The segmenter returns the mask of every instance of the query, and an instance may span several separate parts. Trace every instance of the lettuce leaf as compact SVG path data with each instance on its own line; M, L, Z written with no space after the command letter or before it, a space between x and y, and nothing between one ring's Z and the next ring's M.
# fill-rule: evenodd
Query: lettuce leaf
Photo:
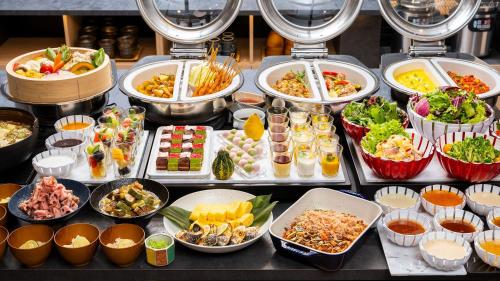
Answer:
M361 141L361 146L370 153L374 154L376 152L376 148L377 144L387 139L393 135L400 135L404 136L409 137L408 133L404 129L399 121L395 120L390 121L382 124L374 124L369 126L370 130Z

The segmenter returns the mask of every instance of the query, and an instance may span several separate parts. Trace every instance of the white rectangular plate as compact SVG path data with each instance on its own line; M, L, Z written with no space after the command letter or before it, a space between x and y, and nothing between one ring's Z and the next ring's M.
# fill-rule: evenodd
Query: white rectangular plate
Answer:
M210 148L212 147L213 137L213 128L209 126L204 126L206 129L206 141L204 145L204 154L203 158L202 167L200 171L176 171L156 170L156 159L158 155L162 131L167 127L163 126L157 129L153 143L149 159L146 175L147 178L155 179L181 179L194 178L199 179L208 177L211 173L212 154ZM170 183L170 180L167 182Z
M315 167L315 176L307 178L297 176L296 167L292 164L290 175L290 177L284 178L276 178L273 173L272 162L269 153L265 153L265 158L257 161L262 165L261 167L262 173L254 177L248 178L239 173L236 169L230 179L222 181L216 179L214 175L211 172L211 160L208 165L208 173L210 177L202 181L197 178L188 177L171 179L164 181L158 180L162 183L177 184L201 184L215 184L219 183L232 184L245 184L249 185L254 184L262 185L289 184L315 184L322 183L326 184L345 183L346 179L343 165L346 163L342 160L337 176L333 177L326 177L322 176L319 162ZM208 150L211 156L215 155L226 143L221 141L213 141L213 145L207 146L206 153ZM269 151L269 143L267 139L266 132L262 138L262 143L264 146L264 151ZM155 158L152 153L148 166L148 172L152 167L155 169ZM220 134L224 131L216 131L212 134ZM155 151L155 147L153 145L153 151Z
M457 181L457 179L451 178L447 176L446 171L442 167L438 160L435 154L430 163L420 174L415 177L411 179L405 180L406 182L429 183L443 183ZM360 145L356 144L348 135L350 150L354 148L356 155L361 167L362 172L366 182L374 183L386 182L390 182L394 180L381 178L376 175L368 166L364 161L361 154L361 149ZM500 176L495 177L492 181L500 181ZM408 129L409 132L413 131L412 129Z
M377 224L377 229L384 253L389 269L391 276L438 276L440 275L447 276L467 275L464 265L455 271L441 271L433 268L423 260L418 247L401 247L389 241L385 233L385 230L382 225L382 218L380 218ZM431 220L433 218L428 215Z
M77 164L74 168L69 175L62 177L69 179L81 182L85 184L94 185L102 184L117 179L115 175L115 169L113 164L107 167L107 177L100 179L95 179L90 176L90 171L87 160L85 155L80 155L77 160ZM144 131L138 148L135 163L131 170L130 178L134 178L138 177L139 168L144 158L146 145L149 135L149 131ZM39 177L37 174L37 178Z

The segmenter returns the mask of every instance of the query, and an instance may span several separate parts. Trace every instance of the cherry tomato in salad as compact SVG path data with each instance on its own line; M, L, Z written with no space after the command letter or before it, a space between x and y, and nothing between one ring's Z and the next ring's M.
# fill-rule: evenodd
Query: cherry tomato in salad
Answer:
M327 75L336 76L339 74L337 72L329 71L323 71L323 75Z
M53 68L51 64L46 63L42 63L40 67L40 73L53 73Z

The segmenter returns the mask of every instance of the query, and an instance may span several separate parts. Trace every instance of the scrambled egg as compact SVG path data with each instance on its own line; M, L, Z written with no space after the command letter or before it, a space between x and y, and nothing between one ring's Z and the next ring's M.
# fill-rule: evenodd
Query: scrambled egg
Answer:
M391 135L388 139L377 144L375 156L385 159L397 161L411 161L418 160L422 158L422 154L414 148L412 140L404 136L398 135Z

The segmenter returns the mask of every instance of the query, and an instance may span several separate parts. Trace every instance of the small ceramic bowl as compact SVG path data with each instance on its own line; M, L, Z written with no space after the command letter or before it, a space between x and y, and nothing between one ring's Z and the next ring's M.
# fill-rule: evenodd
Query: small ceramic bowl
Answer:
M468 242L472 242L477 234L483 231L484 227L484 224L480 218L476 215L470 212L458 209L445 209L447 210L442 210L435 214L433 221L433 224L436 231L452 232L459 236L463 238ZM470 233L466 233L456 232L443 227L441 223L445 221L452 221L468 223L474 227L475 231Z
M175 241L173 237L165 233L160 233L158 234L154 234L148 237L145 242L147 262L154 266L165 266L171 263L175 258L175 245L174 241ZM159 242L164 241L166 247L160 249L154 248L150 244L157 241Z
M482 248L481 243L489 241L500 241L500 230L490 230L479 233L474 240L474 247L478 256L480 257L482 261L491 266L498 268L500 268L500 255L496 255L492 253L488 252Z
M261 95L255 93L240 91L237 92L233 94L233 98L241 107L250 106L263 107L265 104L265 98Z
M423 208L430 214L434 215L438 212L445 209L462 209L466 206L465 194L459 190L453 187L446 185L436 184L434 185L426 186L420 191L420 195ZM442 206L434 204L426 200L423 195L427 192L433 191L434 190L439 190L448 191L456 194L462 198L462 202L455 206Z
M495 224L493 222L495 218L500 218L500 208L493 208L488 214L486 219L487 221L488 226L490 230L500 230L500 226Z
M54 237L54 241L57 249L61 256L69 263L75 266L83 266L88 264L92 259L97 249L99 236L99 230L95 225L84 223L73 224L68 225L58 230ZM73 239L78 235L86 238L91 244L81 247L75 248L69 247L65 247L65 245L71 245Z
M464 265L469 259L472 253L472 248L466 240L452 232L430 232L425 235L421 240L419 244L419 249L422 256L427 263L433 267L439 270L446 271L450 271L455 270ZM465 254L462 258L454 259L453 260L440 258L428 252L425 248L425 244L432 240L448 240L453 241L464 248Z
M2 259L6 249L7 243L6 244L9 234L8 230L5 227L1 226L0 227L0 262Z
M500 124L500 120L495 120L489 127L489 133L490 135L498 140L500 140L500 135L496 134L498 133L496 132L500 130L497 130L497 125L499 125Z
M46 260L51 252L54 233L51 227L39 224L31 224L18 228L11 233L8 239L8 244L11 252L18 261L28 267L37 267L43 264ZM19 249L23 244L30 240L32 240L44 243L40 246L33 249Z
M88 139L80 132L74 131L64 131L52 135L46 139L45 144L47 150L53 150L70 151L75 153L79 156L83 155L85 147L88 145ZM68 139L74 139L82 141L77 145L69 147L54 147L54 143L61 140L66 140Z
M101 233L99 240L103 251L109 261L121 267L127 267L134 263L140 254L143 248L145 236L144 230L140 227L134 224L118 224L110 227ZM108 244L115 242L117 238L130 239L136 243L133 246L125 248L117 248L109 247Z
M62 118L55 122L54 126L57 132L69 131L74 132L78 132L82 133L86 137L90 136L92 132L95 125L95 121L92 117L84 115L71 115ZM82 123L86 123L90 125L82 129L74 130L66 130L63 128L65 125L73 123L78 123L76 122Z
M468 187L465 192L467 201L467 204L472 211L478 215L485 216L492 210L496 207L500 207L498 206L482 204L474 200L470 197L475 193L481 193L479 192L487 193L493 195L500 196L500 187L490 184L476 184Z
M17 184L10 183L6 183L4 184L0 184L0 200L12 197L12 196L17 190L21 189L21 186ZM8 201L5 203L0 203L0 206L3 206L7 208L8 202Z
M63 177L69 174L73 170L77 163L77 154L73 152L69 151L55 150L49 150L40 153L35 156L32 160L32 164L37 173L42 176L46 176ZM51 166L43 166L40 162L44 159L49 157L53 157L56 156L66 156L72 160L67 163L58 163L60 164L55 163Z
M243 127L247 119L254 113L258 115L263 125L265 121L265 114L262 110L250 108L243 108L245 109L240 109L234 112L233 115L233 127L237 129L243 129Z
M374 198L376 203L380 205L385 214L389 213L396 210L403 210L418 211L420 206L421 202L419 194L412 190L401 186L389 186L378 190L375 194ZM381 198L390 195L403 195L407 197L411 198L415 200L415 204L410 207L402 209L385 204L381 202Z
M0 206L0 226L5 226L7 222L7 213L8 215L7 208L5 206L1 205Z
M388 214L383 218L382 222L386 232L388 239L394 243L400 246L407 247L412 247L417 246L420 240L424 235L426 233L432 230L432 226L431 221L426 215L413 211L405 210L399 211L394 211ZM416 222L420 224L425 230L425 232L420 234L414 235L410 235L402 234L395 232L388 227L390 223L399 220L408 220Z

